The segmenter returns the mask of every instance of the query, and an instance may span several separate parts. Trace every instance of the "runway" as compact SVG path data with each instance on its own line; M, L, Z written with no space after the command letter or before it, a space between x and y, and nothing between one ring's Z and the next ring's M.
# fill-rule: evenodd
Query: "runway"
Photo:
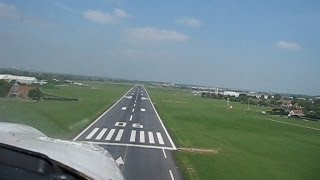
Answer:
M130 180L131 179L148 180L153 179L167 179L171 180L176 179L182 179L180 172L176 165L172 152L176 148L161 119L155 109L147 91L143 86L136 86L132 88L117 102L77 136L74 140L88 142L100 145L109 151L118 164L125 178Z

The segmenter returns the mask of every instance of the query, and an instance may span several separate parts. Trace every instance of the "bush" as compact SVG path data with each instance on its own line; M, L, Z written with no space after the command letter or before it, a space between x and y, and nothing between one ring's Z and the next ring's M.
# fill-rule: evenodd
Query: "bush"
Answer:
M28 94L28 97L34 100L39 100L43 95L39 88L35 88L35 89L30 90Z
M0 80L0 97L4 97L7 96L8 93L11 87L11 84L6 81L2 80Z

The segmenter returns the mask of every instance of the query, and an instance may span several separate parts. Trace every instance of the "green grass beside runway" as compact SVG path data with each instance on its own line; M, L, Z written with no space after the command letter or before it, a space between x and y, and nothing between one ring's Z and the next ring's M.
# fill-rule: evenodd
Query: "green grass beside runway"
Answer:
M299 179L320 179L320 131L290 125L277 122L270 121L270 119L288 123L320 129L320 123L316 122L309 122L266 115L261 113L265 108L250 106L251 111L245 111L248 106L238 103L231 102L233 109L227 109L226 101L222 100L205 99L198 96L194 96L187 92L174 89L164 88L157 88L147 87L147 88L156 108L170 133L174 138L177 146L186 147L210 149L218 150L218 154L185 152L176 152L176 157L187 179Z
M70 139L74 137L79 133L103 112L121 97L125 92L132 87L128 85L117 85L109 83L97 83L89 82L89 87L68 85L64 87L50 86L41 89L43 92L64 97L79 98L79 101L74 102L64 101L55 101L31 102L16 102L11 100L1 99L0 102L0 120L25 124L33 126L51 137L66 139Z

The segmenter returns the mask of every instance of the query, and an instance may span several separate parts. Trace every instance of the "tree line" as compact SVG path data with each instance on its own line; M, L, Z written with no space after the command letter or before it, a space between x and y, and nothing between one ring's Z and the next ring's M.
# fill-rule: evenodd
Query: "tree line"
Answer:
M280 106L282 105L284 101L290 101L290 102L292 106L288 107L286 110L294 110L298 108L296 107L301 107L304 112L306 117L316 119L320 119L320 99L317 99L313 101L298 99L294 96L292 100L284 100L281 96L280 94L276 94L272 97L273 96L268 96L267 100L262 94L260 98L258 98L255 96L249 96L246 94L241 94L240 93L238 97L232 96L225 96L222 94L216 94L212 92L202 92L200 96L204 98L221 99L228 99L228 97L230 101L239 102L243 104L247 104L248 103L252 105L271 107L279 110L280 109L285 109Z

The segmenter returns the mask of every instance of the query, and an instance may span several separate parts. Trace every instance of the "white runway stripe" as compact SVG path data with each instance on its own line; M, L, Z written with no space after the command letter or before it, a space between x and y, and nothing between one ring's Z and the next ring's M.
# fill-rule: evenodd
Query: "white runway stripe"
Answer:
M153 133L149 131L148 134L149 138L149 142L150 144L154 144L155 143Z
M157 137L160 145L161 143L163 146L164 142L162 136L160 132L156 132Z
M107 130L107 128L103 128L96 138L94 139L99 140L100 140L104 134Z
M124 130L122 129L121 128L118 132L117 137L116 135L115 141L120 141Z
M106 140L110 140L112 137L115 131L115 129L111 129L106 138Z
M136 130L133 130L131 131L130 142L135 142L136 136Z
M99 129L100 128L96 128L91 131L91 133L84 139L91 139L94 135Z
M144 131L140 131L140 143L145 143L145 138Z
M122 107L122 110L126 110L126 107Z
M132 121L133 115L131 115L129 121Z

